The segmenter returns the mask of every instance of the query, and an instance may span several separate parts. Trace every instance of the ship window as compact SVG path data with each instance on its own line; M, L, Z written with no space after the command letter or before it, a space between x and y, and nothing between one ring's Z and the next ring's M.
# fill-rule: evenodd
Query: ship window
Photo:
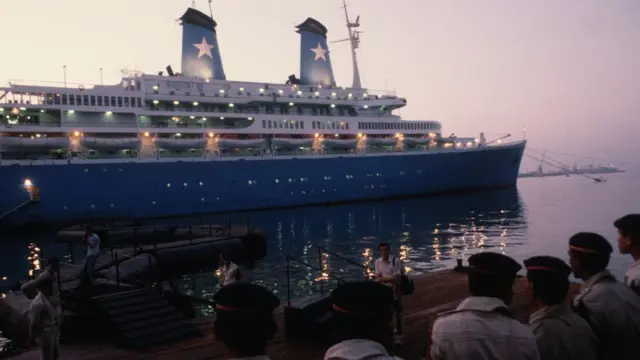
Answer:
M76 95L76 104L78 105L82 105L82 102L81 95Z
M88 95L83 95L83 104L84 106L88 106L89 104L89 99Z
M272 121L270 120L268 120L268 128L272 128Z
M296 121L295 124L295 129L298 129L299 127L299 121Z
M102 106L103 105L102 98L103 100L102 96L98 96L97 99L97 104L98 106Z
M125 107L129 107L129 99L128 97L124 97L124 105ZM120 103L119 106L121 106ZM119 100L120 102L120 97Z
M346 129L349 130L349 123L346 123Z
M61 99L62 97L62 105L67 105L68 103L67 95L66 94L62 94Z
M96 104L96 100L95 96L92 95L90 99L91 101L90 105L93 106L97 105Z
M300 121L300 128L303 129L304 129L304 121Z
M137 101L138 107L142 107L142 103L141 98L137 98Z
M59 105L61 102L61 96L60 94L56 94L54 98L54 104Z
M314 121L312 121L312 129L316 129L316 122Z
M115 106L116 104L116 98L115 96L111 96L110 99L110 104L111 106Z
M122 97L117 97L117 105L118 107L122 107ZM112 97L112 101L113 103L113 99Z
M75 97L72 95L66 95L64 96L68 99L68 103L71 105L74 105L75 103Z
M266 128L266 120L262 120L262 128Z

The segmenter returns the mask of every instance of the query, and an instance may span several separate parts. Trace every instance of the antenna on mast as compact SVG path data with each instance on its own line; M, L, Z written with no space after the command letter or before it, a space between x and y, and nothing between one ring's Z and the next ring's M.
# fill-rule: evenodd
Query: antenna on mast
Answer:
M362 88L359 71L357 59L357 55L356 51L359 46L360 40L359 35L363 32L356 30L352 30L352 28L357 28L360 26L359 22L360 16L357 16L355 23L350 22L347 7L346 0L343 0L343 6L345 14L346 24L349 36L347 39L338 40L333 42L334 43L349 41L351 46L353 66L353 81L352 88L360 89Z
M212 10L212 5L211 7L212 0L208 0L208 4L210 12L210 16L212 20L213 19Z

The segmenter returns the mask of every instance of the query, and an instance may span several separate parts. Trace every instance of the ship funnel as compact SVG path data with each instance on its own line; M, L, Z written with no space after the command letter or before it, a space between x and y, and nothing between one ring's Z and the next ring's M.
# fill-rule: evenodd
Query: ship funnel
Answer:
M312 18L307 18L304 22L296 27L301 39L301 59L300 80L302 85L330 85L335 86L335 82L326 37L327 31L326 27L316 20Z
M182 49L182 75L209 79L226 80L226 76L223 69L217 38L216 29L217 24L211 17L193 8L189 8L180 19L183 28Z

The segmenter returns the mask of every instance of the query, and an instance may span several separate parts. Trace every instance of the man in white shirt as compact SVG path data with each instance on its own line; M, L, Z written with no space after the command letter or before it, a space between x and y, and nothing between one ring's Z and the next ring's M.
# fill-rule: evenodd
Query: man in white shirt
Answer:
M399 285L401 280L402 270L402 261L390 255L390 245L384 241L379 244L379 250L382 256L374 262L376 281L392 288L394 296L394 304L396 327L395 331L397 335L395 339L397 345L402 345L402 317L401 313L402 309L401 295L399 289Z
M482 252L469 257L468 285L471 296L460 303L456 310L444 313L437 318L429 332L426 355L428 360L491 360L498 359L521 360L540 360L536 338L530 329L512 316L507 307L511 303L513 295L513 287L517 272L523 267L507 256L498 253Z
M49 277L40 280L38 284L38 294L31 302L28 313L29 325L29 333L32 340L39 346L41 353L41 360L54 360L58 359L59 355L56 326L59 322L59 316L56 311L50 303L49 300L53 293L53 280Z
M618 229L618 247L621 254L628 254L632 256L635 262L628 270L625 276L625 284L634 290L640 296L640 214L629 214L618 219L614 222L614 226Z
M223 287L237 282L241 282L242 278L242 272L240 268L236 264L225 258L223 254L220 254L219 266L220 274L220 283Z
M85 242L87 247L87 251L85 260L84 265L84 270L86 277L93 286L94 282L93 274L96 262L100 252L100 239L98 235L94 233L91 225L87 225L85 232Z

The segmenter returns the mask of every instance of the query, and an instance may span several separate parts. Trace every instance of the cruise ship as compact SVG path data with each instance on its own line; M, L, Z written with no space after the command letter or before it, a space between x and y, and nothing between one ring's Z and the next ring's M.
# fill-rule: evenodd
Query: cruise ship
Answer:
M281 84L228 80L224 70L214 17L191 6L182 16L182 62L179 74L169 66L157 73L123 72L122 82L112 85L79 86L67 83L51 84L12 81L0 90L0 227L88 221L94 219L136 219L338 203L374 199L515 186L526 141L486 140L483 134L465 138L444 134L439 121L403 120L393 112L407 105L407 100L392 93L368 90L361 83L356 53L360 42L359 17L352 23L345 4L344 10L349 37L341 41L350 43L353 66L353 81L351 87L338 86L334 78L325 25L310 17L294 28L300 38L300 75L284 75Z

